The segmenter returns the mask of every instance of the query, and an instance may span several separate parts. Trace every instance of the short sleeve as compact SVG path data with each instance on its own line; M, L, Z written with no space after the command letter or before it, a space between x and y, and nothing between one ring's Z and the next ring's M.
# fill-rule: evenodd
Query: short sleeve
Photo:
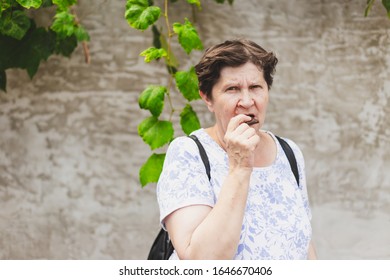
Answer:
M215 202L214 193L207 176L203 162L200 156L198 148L193 140L188 137L179 137L171 142L167 151L161 175L157 184L157 198L160 210L160 220L163 227L165 218L177 209L191 205L205 205L214 206Z

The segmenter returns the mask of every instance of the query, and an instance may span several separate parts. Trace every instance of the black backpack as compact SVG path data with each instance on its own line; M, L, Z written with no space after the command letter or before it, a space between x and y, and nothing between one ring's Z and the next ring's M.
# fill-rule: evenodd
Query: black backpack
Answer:
M168 260L174 250L173 245L169 237L168 232L161 228L158 234L153 243L147 258L149 260ZM298 168L295 156L293 151L287 142L278 136L275 135L282 147L288 159L293 173L297 182L298 187L299 185L299 177ZM187 136L194 140L197 145L199 149L200 155L205 166L206 172L209 180L211 179L210 170L210 166L209 162L208 157L204 148L198 139L195 135Z

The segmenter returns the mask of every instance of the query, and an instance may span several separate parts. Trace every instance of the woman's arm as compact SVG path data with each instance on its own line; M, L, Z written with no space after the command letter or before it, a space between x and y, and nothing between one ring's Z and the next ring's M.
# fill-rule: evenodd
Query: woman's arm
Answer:
M250 174L245 174L245 172L232 172L226 179L221 189L220 195L216 204L213 208L203 205L195 205L182 208L175 211L165 219L165 223L176 251L180 259L232 259L236 251L240 236L243 217L246 203Z

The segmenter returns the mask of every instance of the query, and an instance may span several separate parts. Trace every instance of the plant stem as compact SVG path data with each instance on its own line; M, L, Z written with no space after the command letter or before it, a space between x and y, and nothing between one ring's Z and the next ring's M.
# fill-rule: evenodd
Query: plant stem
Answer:
M164 14L167 31L167 55L166 59L167 67L170 67L171 63L170 63L171 43L171 36L172 38L173 34L171 31L168 13L168 0L164 0ZM170 94L170 90L172 86L173 82L173 77L171 73L169 76L167 91L167 96L168 100L171 110L169 118L169 121L172 121L172 118L175 111L173 106L172 99Z

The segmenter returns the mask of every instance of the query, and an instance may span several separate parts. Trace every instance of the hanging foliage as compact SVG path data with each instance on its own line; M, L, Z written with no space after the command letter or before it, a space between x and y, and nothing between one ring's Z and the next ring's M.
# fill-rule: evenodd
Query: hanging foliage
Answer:
M79 22L73 8L77 4L77 0L0 0L0 44L1 48L0 55L0 90L6 91L6 70L12 68L18 68L25 69L32 79L36 73L41 62L47 60L51 55L55 54L69 57L80 42L83 44L87 63L89 59L88 49L86 43L89 39L89 35ZM50 26L44 27L38 27L34 19L29 14L29 10L38 10L43 11L50 8L56 11Z

